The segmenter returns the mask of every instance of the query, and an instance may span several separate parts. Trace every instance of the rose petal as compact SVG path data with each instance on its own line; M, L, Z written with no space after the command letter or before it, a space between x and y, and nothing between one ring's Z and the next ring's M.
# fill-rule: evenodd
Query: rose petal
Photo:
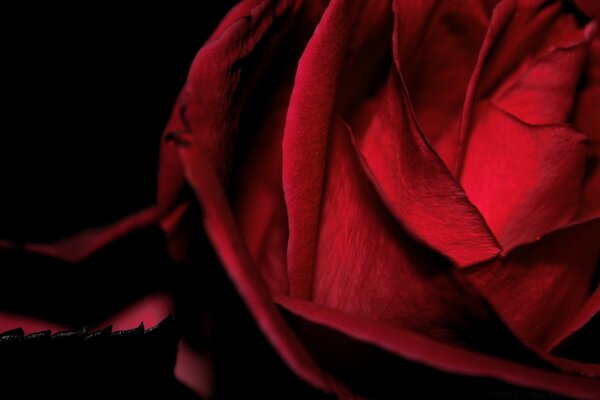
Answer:
M502 109L531 124L545 124L562 123L566 121L572 110L576 89L586 56L590 41L594 34L596 27L593 22L586 27L583 40L567 47L556 47L546 54L539 57L513 85L494 99L495 104Z
M595 316L600 315L600 287L597 287L592 296L588 299L568 325L562 331L552 342L548 347L549 349L553 349L559 346L563 342L567 340L578 331L585 327ZM600 273L596 270L596 274Z
M505 2L497 8L470 84L464 110L461 135L461 151L468 154L459 157L457 171L468 195L483 214L495 235L507 252L521 244L531 242L548 232L567 225L574 221L579 204L586 149L583 145L583 136L568 128L559 126L535 127L528 124L564 123L571 112L575 90L589 42L593 36L595 27L592 22L582 29L574 11L557 3L527 2ZM508 113L504 115L485 103L490 96L497 106ZM533 39L526 41L515 39L524 35ZM535 56L525 57L528 52Z
M510 85L521 76L519 72L529 68L532 60L531 55L544 54L549 49L574 46L584 39L585 34L577 19L577 15L569 7L565 7L559 2L549 2L541 0L508 0L500 3L494 12L494 16L487 35L490 42L488 46L483 47L479 58L477 68L483 67L481 74L472 78L471 84L477 87L477 99L485 98L503 86ZM530 40L518 40L526 36Z
M463 111L456 163L450 167L457 176L461 176L462 164L472 126L478 119L472 115L478 102L504 91L518 81L531 66L532 55L538 57L553 49L571 47L586 40L584 31L579 25L575 13L567 7L563 7L561 2L547 2L540 0L529 1L507 0L500 3L495 10L467 90L467 94ZM574 76L573 71L558 71L567 75L565 87L568 86L569 76ZM520 40L525 36L529 40ZM567 107L569 102L564 100Z
M578 398L594 398L600 390L600 381L582 377L572 376L501 359L477 353L438 342L409 331L392 327L369 320L365 320L331 309L298 299L277 295L277 302L294 315L290 321L301 335L306 344L315 352L315 341L310 341L311 331L321 327L338 332L358 342L352 349L358 348L360 343L371 344L402 359L425 365L454 375L454 379L460 379L460 376L489 377L522 387L541 390ZM327 359L331 360L341 356L345 361L340 365L364 365L370 358L362 359L353 351L347 351L343 354L336 354L331 344L327 349ZM400 385L397 374L392 373L393 385ZM440 385L452 382L447 379L439 381ZM318 338L322 339L325 335L322 331ZM357 371L353 370L352 376L357 377ZM483 385L483 391L491 385ZM350 361L354 356L358 360ZM411 371L415 370L415 366L411 366ZM470 386L458 386L464 389Z
M412 235L449 258L461 268L494 257L500 251L497 243L478 210L469 202L462 189L430 146L417 125L404 84L397 71L393 70L383 90L379 107L370 125L365 132L357 132L357 140L370 175L384 200L394 215ZM400 67L399 53L395 52L396 66ZM401 21L397 16L395 26L398 31ZM399 44L395 40L394 50Z
M600 16L600 3L599 3L595 0L575 0L575 2L579 8L583 10L587 15L591 17L595 17Z
M153 294L140 299L120 310L115 314L106 319L103 323L99 324L94 330L101 330L108 326L112 326L113 331L133 329L142 324L147 328L154 327L175 311L175 306L173 300L169 295L163 294Z
M588 155L588 162L582 190L582 195L580 209L578 213L579 218L584 219L600 212L600 114L596 111L600 102L600 37L597 31L597 37L592 43L588 57L586 68L582 81L583 86L579 92L574 111L573 120L577 127L590 138L590 147Z
M232 206L236 220L252 256L271 292L288 294L289 290L287 271L287 250L288 226L282 179L282 144L284 128L298 61L323 12L319 2L310 2L311 7L304 5L292 14L285 17L272 29L267 40L253 57L260 61L252 69L252 81L247 91L248 100L240 117L240 134L232 177Z
M211 362L208 355L199 353L183 340L179 344L177 355L177 360L174 372L176 378L196 393L201 399L210 397L214 390L214 379Z
M4 284L0 296L0 310L33 316L55 322L65 326L90 326L116 313L119 309L137 299L158 293L163 293L171 289L174 273L164 245L164 238L157 226L138 227L125 234L117 229L118 223L105 231L97 230L97 235L91 235L89 231L70 239L66 239L58 245L25 245L8 249L0 249L0 263L3 267ZM151 303L157 306L154 310L157 320L165 317L171 305L158 306L163 300ZM103 243L101 249L97 246L99 242L93 239L107 237L103 233L119 232L119 236L113 235L111 241ZM80 249L76 259L69 258L68 248ZM64 244L75 243L76 247ZM150 311L153 307L145 307ZM85 238L91 238L88 243Z
M549 349L565 331L590 298L594 289L594 276L600 251L600 220L593 220L551 234L536 243L521 247L513 252L503 261L477 267L464 271L465 276L492 305L514 332L528 343L540 348Z
M329 132L333 114L338 80L344 66L345 57L350 41L353 25L363 13L364 4L360 2L348 2L334 0L329 5L299 61L294 88L290 102L283 141L283 183L289 223L288 257L287 262L290 290L291 295L306 298L310 297L313 277L317 236Z
M598 338L600 331L600 313L596 313L587 323L567 337L562 341L552 350L552 354L560 357L564 359L574 359L578 360L582 363L600 365L600 349L597 345Z
M566 225L573 220L578 207L586 156L585 136L566 125L531 126L500 110L490 103L481 103L474 115L474 121L468 151L465 158L461 181L468 196L483 214L492 230L507 252L521 244L531 242L550 231Z
M471 297L450 275L451 265L412 239L389 213L364 173L358 158L358 151L351 143L351 131L339 117L333 123L328 150L323 201L319 222L319 230L312 296L314 302L370 318L413 329L443 340L458 340L455 335L470 334L474 333L476 321L486 319L486 313L475 298Z
M60 332L68 329L65 325L35 317L26 315L0 311L0 334L11 330L20 328L23 329L25 335L46 330L50 330L53 332Z
M243 61L250 59L254 51L264 43L275 20L291 10L293 3L264 1L252 10L249 17L238 20L224 31L220 36L203 47L194 60L184 92L185 104L185 117L189 131L181 135L179 151L186 179L194 191L200 203L204 217L203 221L206 232L228 274L262 330L282 357L299 376L316 386L326 390L328 386L319 370L280 316L254 263L234 218L226 193L230 186L231 158L240 123L239 98L247 81L242 79Z
M44 244L28 243L21 245L7 241L0 240L0 249L22 248L28 252L56 258L73 264L78 263L113 242L135 231L152 225L156 223L157 215L155 207L149 207L108 226L97 228L92 228L81 232L54 243Z
M396 34L398 38L399 56L402 74L407 86L415 113L423 132L438 154L449 166L453 165L456 154L459 130L460 116L468 83L476 63L477 57L487 30L494 1L470 1L468 8L459 2L443 2L425 1L411 2L395 1L395 9L399 21Z

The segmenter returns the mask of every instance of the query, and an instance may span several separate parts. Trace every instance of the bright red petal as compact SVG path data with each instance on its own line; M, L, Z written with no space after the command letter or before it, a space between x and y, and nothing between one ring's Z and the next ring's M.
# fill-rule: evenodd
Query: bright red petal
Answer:
M577 212L586 156L585 136L566 125L533 126L529 125L489 103L481 103L476 112L468 151L465 158L461 182L469 197L486 218L487 222L506 251L522 244L534 241L546 233L572 222Z

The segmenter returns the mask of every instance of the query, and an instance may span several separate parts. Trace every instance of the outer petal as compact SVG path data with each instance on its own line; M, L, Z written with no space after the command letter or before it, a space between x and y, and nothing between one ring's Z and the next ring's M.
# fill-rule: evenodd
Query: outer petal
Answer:
M146 322L153 323L164 318L172 309L172 301L165 295L157 295L170 290L175 272L165 249L163 236L157 226L132 226L131 222L136 220L135 216L105 229L90 230L55 244L29 244L0 249L0 263L3 267L3 286L0 292L0 311L15 315L25 315L45 320L64 327L90 327L106 319L125 305L142 298L150 299L138 314L147 316ZM123 317L131 324L131 318Z
M318 387L326 389L327 384L318 368L304 350L279 314L253 260L231 210L227 194L231 186L232 157L239 131L241 99L249 81L245 77L245 60L250 60L269 36L270 29L285 15L293 15L296 5L291 1L276 2L264 1L253 9L248 17L240 19L224 30L218 38L208 43L201 49L193 63L184 92L185 105L184 124L189 129L176 137L180 144L179 153L187 181L194 191L201 205L205 230L223 265L262 330L282 357L299 376Z
M577 398L596 398L600 388L600 380L567 375L547 369L533 367L473 352L431 340L415 333L366 320L298 299L281 296L276 301L291 313L289 320L316 358L320 359L326 369L344 381L359 394L370 396L389 396L394 389L403 395L407 393L428 393L431 386L441 390L467 392L471 397L478 398L489 395L490 391L507 392L517 389L521 394L523 390L500 385L497 381L486 379L493 378L523 388L535 389ZM402 379L404 371L410 371L411 376L422 373L429 385L425 388L421 387L423 380L419 380L419 387ZM418 366L420 363L434 369L430 370ZM466 379L470 376L478 379Z
M585 328L594 318L598 318L600 315L600 287L597 287L593 294L588 299L585 303L559 335L555 338L550 346L553 349L559 346L573 336L579 331ZM598 269L595 274L599 273ZM596 362L600 364L600 360Z
M540 350L549 350L559 341L591 317L598 306L593 294L597 286L597 263L600 256L600 220L597 219L552 233L538 242L517 249L501 262L486 265L463 271L468 279L491 304L513 331L529 345ZM600 374L599 366L587 366L549 358L549 360L563 368L594 376Z

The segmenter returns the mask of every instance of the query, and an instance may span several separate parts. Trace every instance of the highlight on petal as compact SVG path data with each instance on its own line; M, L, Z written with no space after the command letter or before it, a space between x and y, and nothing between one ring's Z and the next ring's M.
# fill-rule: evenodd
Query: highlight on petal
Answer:
M327 168L323 198L312 301L362 318L413 331L442 342L507 358L513 357L523 363L542 361L554 364L555 360L536 350L530 352L529 345L514 337L486 302L461 279L457 280L451 265L428 249L416 243L389 214L365 173L359 162L359 152L351 143L351 132L341 119L337 118L328 147ZM579 367L560 361L560 366L574 372Z
M0 311L0 334L3 334L8 331L16 329L21 329L24 335L26 335L37 332L49 330L53 332L59 332L67 329L66 326L55 322L15 313Z
M531 242L548 232L572 223L578 208L581 186L585 167L586 147L586 137L567 125L529 125L500 110L490 103L481 103L476 110L468 150L465 157L461 182L468 196L483 214L490 227L507 252L521 244Z
M409 233L452 260L457 266L464 267L494 257L501 250L478 210L472 205L456 181L428 143L417 124L399 69L401 64L398 46L398 34L394 34L394 56L397 70L392 69L380 95L380 103L369 126L362 132L356 132L358 146L364 158L364 165L386 204ZM396 15L395 30L399 29L400 20Z
M499 253L499 248L495 239L479 212L469 201L459 185L449 173L442 162L428 145L415 125L409 110L410 105L405 103L399 92L401 84L392 71L381 106L371 126L357 138L357 143L364 160L364 166L385 202L398 221L406 228L409 233L452 260L459 267L471 265L493 257Z
M580 195L586 167L587 142L585 134L565 125L573 109L578 82L596 27L594 22L583 22L576 10L553 3L537 1L505 1L496 8L469 87L463 114L459 156L456 171L468 196L479 209L506 252L522 244L534 241L548 232L564 227L575 221L580 207ZM527 41L518 40L524 35L532 39Z
M490 336L483 333L488 316L485 309L476 297L471 296L451 275L452 265L427 248L415 242L403 229L384 204L365 172L359 160L360 156L359 150L352 145L352 133L338 116L333 124L328 146L327 165L323 190L315 268L311 299L317 303L375 320L415 330L439 340L461 342L485 342L481 337Z

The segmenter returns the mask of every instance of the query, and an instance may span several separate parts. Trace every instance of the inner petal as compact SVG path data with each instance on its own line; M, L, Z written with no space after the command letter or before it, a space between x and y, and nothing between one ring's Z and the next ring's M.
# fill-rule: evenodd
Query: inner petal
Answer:
M481 326L474 327L487 319L485 310L480 303L462 288L451 276L451 265L442 258L416 242L406 234L385 206L362 169L347 126L338 117L333 125L327 160L327 167L320 222L313 292L313 300L317 303L399 326L407 327L442 340L459 341L457 335L472 334L476 337L481 331ZM460 338L472 342L483 338Z
M395 8L399 21L397 36L401 69L409 92L416 116L424 133L442 159L450 166L457 150L460 118L468 84L476 63L477 57L487 30L491 13L496 1L471 1L467 7L462 2L444 1L423 1L416 3L396 1Z

